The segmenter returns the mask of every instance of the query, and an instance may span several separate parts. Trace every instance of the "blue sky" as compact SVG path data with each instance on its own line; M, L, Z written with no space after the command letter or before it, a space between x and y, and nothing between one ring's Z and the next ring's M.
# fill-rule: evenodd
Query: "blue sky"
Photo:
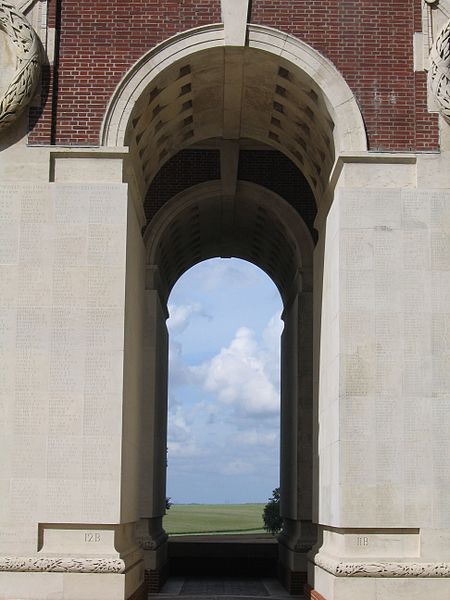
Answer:
M279 357L282 302L276 287L265 273L250 263L236 259L212 259L198 264L182 276L173 289L169 299L170 316L168 323L170 337L168 467L167 495L176 503L204 502L211 503L265 502L279 482Z

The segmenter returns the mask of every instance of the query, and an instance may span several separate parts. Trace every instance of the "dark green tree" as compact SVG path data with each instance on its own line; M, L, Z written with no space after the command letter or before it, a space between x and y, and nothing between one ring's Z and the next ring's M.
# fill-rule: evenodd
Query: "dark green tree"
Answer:
M271 498L269 498L268 502L265 506L263 514L264 529L274 535L280 531L281 531L283 525L283 521L280 515L280 488L278 487L273 490Z

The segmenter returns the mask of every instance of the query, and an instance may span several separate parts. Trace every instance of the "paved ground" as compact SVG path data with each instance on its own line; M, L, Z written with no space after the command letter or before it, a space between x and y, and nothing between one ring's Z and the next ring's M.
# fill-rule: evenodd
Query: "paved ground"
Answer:
M292 598L276 579L252 578L243 578L181 577L171 577L159 594L149 594L149 600L194 600L198 598L202 600L233 600L237 598L241 600L254 600L259 597L268 600L286 600Z

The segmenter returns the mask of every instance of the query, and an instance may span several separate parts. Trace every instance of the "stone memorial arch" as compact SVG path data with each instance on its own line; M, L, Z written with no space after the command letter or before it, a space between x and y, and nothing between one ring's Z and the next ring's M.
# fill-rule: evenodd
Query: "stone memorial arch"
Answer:
M167 537L164 530L167 399L167 297L180 275L197 262L215 256L237 256L258 265L274 280L283 300L281 431L281 489L285 527L279 541L282 577L292 592L309 572L305 593L314 600L409 598L416 596L447 600L450 592L449 437L450 215L446 2L428 3L414 12L422 18L406 68L415 69L414 147L381 151L369 143L376 135L394 139L410 126L404 120L389 129L382 105L403 111L394 76L389 75L389 94L380 83L368 106L363 85L357 98L340 70L315 47L278 27L253 22L247 0L222 1L208 23L164 37L127 68L106 102L98 100L109 85L75 65L66 49L79 41L69 33L58 38L71 5L63 0L58 14L48 17L46 2L0 2L0 41L5 49L0 67L0 350L1 354L0 599L139 600L163 579L167 563ZM92 86L95 99L87 112L67 94L72 71L79 69L79 87ZM47 102L38 107L35 93L42 56L44 61L41 95ZM440 127L440 151L424 142ZM84 0L80 0L79 37L85 34ZM195 152L199 159L186 168L185 152ZM283 173L267 172L263 155ZM429 115L417 97L426 90ZM306 3L299 0L291 3L298 12ZM32 127L27 137L29 102ZM430 71L428 87L421 75Z

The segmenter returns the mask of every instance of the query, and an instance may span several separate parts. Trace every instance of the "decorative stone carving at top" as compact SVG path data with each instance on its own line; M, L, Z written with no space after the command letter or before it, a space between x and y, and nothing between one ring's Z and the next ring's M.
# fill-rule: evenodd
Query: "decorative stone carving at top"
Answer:
M445 119L450 123L450 20L441 30L435 40L430 53L430 68L429 73L430 87L437 101L440 112Z
M434 43L441 30L446 26L450 19L450 0L422 0L422 22L423 44L423 48L425 60L425 69L428 70L429 66L429 56Z
M446 120L450 122L450 50L449 46L450 40L450 0L422 0L422 33L415 33L415 70L423 70L428 71L429 91L429 108L433 111L439 111ZM421 51L419 37L421 41Z
M16 56L16 69L12 80L0 96L0 132L18 117L31 100L39 80L41 61L41 46L37 35L25 16L14 6L8 2L0 0L0 30L6 34L15 50Z

